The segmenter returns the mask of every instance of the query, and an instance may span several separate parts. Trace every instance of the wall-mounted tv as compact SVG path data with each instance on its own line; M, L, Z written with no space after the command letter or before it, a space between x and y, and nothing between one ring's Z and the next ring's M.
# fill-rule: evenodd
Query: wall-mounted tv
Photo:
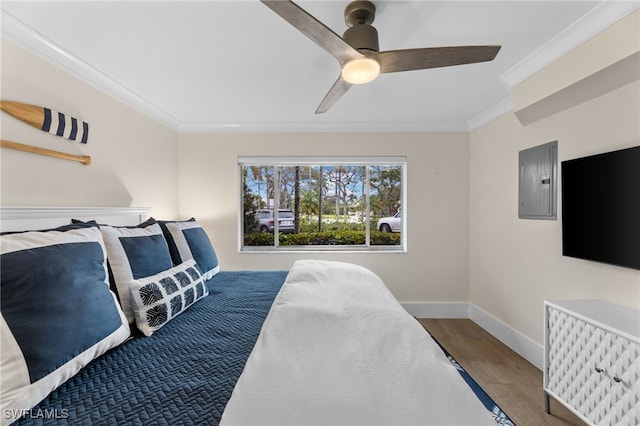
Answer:
M621 266L640 270L640 146L561 162L562 200L562 225L563 255Z

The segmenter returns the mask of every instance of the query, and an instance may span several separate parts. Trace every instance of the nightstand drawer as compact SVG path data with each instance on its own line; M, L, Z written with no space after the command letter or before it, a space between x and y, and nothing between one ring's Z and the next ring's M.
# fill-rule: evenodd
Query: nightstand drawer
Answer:
M609 325L591 319L581 314L550 303L545 303L545 359L544 380L545 392L564 404L590 424L599 425L640 425L640 345L637 338L619 333Z

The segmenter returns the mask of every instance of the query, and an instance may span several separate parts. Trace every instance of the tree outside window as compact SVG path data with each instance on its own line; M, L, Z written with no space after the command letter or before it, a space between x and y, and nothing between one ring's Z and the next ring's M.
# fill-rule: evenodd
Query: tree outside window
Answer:
M241 187L242 223L242 251L267 250L350 250L387 249L397 251L404 250L403 226L405 219L402 209L406 163L404 158L381 161L377 159L316 159L312 158L296 159L261 157L239 160L242 183ZM393 226L385 226L390 220L394 220Z

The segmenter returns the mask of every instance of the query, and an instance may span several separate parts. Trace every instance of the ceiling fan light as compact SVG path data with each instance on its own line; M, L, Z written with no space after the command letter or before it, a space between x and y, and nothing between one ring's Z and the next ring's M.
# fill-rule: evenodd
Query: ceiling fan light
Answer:
M343 66L341 74L343 79L349 83L354 84L364 84L372 81L377 78L380 72L380 65L376 60L369 58L361 58L349 61Z

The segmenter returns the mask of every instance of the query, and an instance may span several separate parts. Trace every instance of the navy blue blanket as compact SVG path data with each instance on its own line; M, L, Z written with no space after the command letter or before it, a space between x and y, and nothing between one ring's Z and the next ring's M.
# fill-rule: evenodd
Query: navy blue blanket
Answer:
M257 338L270 307L286 276L287 271L248 272L226 272L222 271L207 283L211 295L203 299L149 337L137 337L114 349L90 364L34 408L15 424L94 425L98 424L119 425L173 425L218 424L223 411Z

